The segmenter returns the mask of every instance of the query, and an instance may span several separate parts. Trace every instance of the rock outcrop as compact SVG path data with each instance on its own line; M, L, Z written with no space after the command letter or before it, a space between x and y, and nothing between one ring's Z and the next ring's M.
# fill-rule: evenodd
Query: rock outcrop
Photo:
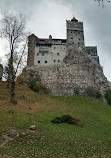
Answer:
M111 88L111 84L104 75L103 72L102 68L98 62L89 55L86 52L85 48L84 47L81 51L79 50L72 49L68 51L68 55L64 58L64 64L55 66L48 67L44 66L40 67L34 67L34 66L26 68L27 72L27 76L26 74L24 77L26 81L34 79L41 81L46 87L50 90L51 94L58 96L71 96L75 95L74 93L74 89L77 88L79 89L80 93L80 95L85 96L86 94L85 90L89 87L93 87L100 91L101 91L102 95L107 89Z

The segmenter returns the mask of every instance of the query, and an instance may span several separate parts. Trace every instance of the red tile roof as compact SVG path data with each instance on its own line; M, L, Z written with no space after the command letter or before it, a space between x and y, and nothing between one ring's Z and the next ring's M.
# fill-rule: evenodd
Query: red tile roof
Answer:
M74 17L70 20L73 21L79 21Z

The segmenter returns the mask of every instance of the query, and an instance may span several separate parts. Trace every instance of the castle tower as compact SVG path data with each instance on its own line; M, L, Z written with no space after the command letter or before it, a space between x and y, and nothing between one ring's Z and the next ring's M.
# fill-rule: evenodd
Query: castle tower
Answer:
M35 48L37 40L37 36L36 36L33 34L31 34L28 38L28 54L27 65L29 66L33 66L34 64Z
M83 22L78 22L78 21L74 16L73 19L70 21L66 21L67 29L67 46L70 46L71 48L71 44L73 47L79 48L77 47L83 47L84 45L84 39L83 26Z

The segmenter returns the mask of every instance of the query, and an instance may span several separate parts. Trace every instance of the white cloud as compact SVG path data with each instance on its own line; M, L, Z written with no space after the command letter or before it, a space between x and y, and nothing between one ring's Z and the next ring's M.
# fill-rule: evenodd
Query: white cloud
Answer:
M54 1L50 1L50 3L48 3L45 1L42 2L39 7L35 6L33 9L33 12L31 17L32 21L30 21L30 27L33 28L33 32L37 34L37 36L41 37L45 37L47 38L50 34L54 37L59 38L66 38L66 19L70 17L71 17L72 11L71 13L70 4L69 6L65 6L61 4L55 3Z

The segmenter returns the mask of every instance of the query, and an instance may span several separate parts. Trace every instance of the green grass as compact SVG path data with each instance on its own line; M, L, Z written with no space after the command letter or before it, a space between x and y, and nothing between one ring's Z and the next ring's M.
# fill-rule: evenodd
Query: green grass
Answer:
M83 157L110 158L111 156L111 107L98 100L93 98L77 97L58 97L47 95L39 95L31 90L26 86L17 86L16 97L17 95L18 104L15 106L9 103L10 95L8 89L6 91L6 87L5 83L0 83L2 91L0 95L0 142L3 143L3 134L7 133L9 130L13 129L17 130L21 135L14 140L9 142L4 146L0 148L0 153L1 157L22 158L66 158ZM57 116L60 117L65 114L68 114L75 118L77 118L84 122L87 125L83 128L70 124L65 123L63 124L52 124L51 120ZM32 132L28 130L28 127L33 124L36 125L37 129L36 131ZM10 110L14 110L15 111L14 115L7 112ZM21 95L22 97L23 94L26 98L22 99Z

